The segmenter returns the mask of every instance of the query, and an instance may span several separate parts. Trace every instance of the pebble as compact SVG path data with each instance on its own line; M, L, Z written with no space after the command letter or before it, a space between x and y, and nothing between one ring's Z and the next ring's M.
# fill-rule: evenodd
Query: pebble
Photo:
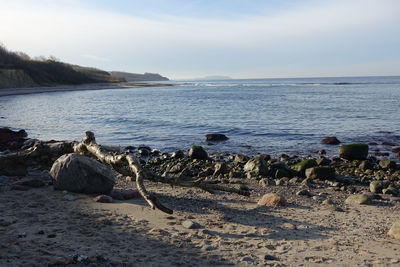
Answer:
M186 228L187 229L196 229L200 228L200 225L190 220L184 220L186 221L182 222L182 226Z
M94 198L93 197L93 201L101 203L111 203L113 202L113 198L111 196L105 195L100 195L98 196Z
M69 201L73 201L77 200L77 197L71 194L67 194L63 196L63 200Z

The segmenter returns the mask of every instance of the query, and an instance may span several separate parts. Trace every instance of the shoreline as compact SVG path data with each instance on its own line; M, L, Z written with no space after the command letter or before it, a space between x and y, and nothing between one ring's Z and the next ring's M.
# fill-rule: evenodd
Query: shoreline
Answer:
M20 95L42 93L55 92L76 91L95 90L118 89L136 88L145 87L154 87L173 86L176 84L168 83L163 83L139 82L131 83L126 82L122 83L95 83L91 84L71 85L42 86L38 87L30 87L8 88L0 88L0 97L7 96Z

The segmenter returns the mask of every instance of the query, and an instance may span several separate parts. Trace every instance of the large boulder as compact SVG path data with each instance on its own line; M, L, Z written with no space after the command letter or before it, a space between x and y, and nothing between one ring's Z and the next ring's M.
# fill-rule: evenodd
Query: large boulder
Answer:
M341 143L336 137L327 137L323 139L322 138L321 143L325 144L329 144L334 145Z
M306 178L315 179L327 180L334 179L335 177L335 169L330 167L324 166L317 166L319 167L308 168L305 172Z
M58 190L65 190L78 193L99 194L107 194L112 190L115 183L115 176L110 167L101 163L94 159L76 154L71 153L62 156L55 161L50 171L50 174L54 180L54 188Z
M369 146L366 144L349 144L347 145L342 145L339 150L339 156L344 159L351 160L364 160L367 158L368 154Z
M21 147L25 141L27 136L28 136L25 130L14 131L7 128L0 128L0 152L1 150L12 149L17 149Z
M191 159L197 159L204 160L208 159L208 155L206 151L204 150L202 146L194 145L189 149L188 154Z
M268 168L267 164L265 160L259 157L256 157L251 159L245 164L244 169L245 172L257 176L261 175L262 176L266 176L268 173Z

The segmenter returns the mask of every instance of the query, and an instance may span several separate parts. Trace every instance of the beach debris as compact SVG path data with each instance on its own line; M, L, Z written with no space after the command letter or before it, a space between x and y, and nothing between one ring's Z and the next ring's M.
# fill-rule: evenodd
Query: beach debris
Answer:
M327 137L321 140L321 143L325 144L336 145L341 143L337 138L333 136L334 137Z
M356 195L351 195L345 200L345 204L352 205L366 205L371 204L372 200L373 199L371 195L367 194L354 194Z
M388 233L389 236L395 239L400 240L400 221L396 222L395 222L390 229Z
M196 145L194 145L189 149L188 154L191 159L195 159L204 160L208 159L208 155L207 153L202 146Z
M50 171L50 175L54 178L54 188L57 190L66 190L71 192L95 194L96 193L109 193L112 189L115 183L115 176L110 167L101 163L94 159L73 153L70 153L62 156L55 161Z
M206 134L205 137L206 141L224 141L229 139L226 135L217 133L214 133L210 134Z
M136 186L139 193L149 205L153 209L158 209L169 214L173 214L172 210L166 207L153 195L147 191L144 185L144 180L169 184L169 185L187 187L196 187L204 190L208 192L221 191L240 194L246 196L250 195L249 191L228 187L205 181L203 177L197 179L192 181L188 180L179 180L174 177L162 176L143 168L139 159L133 153L123 153L119 154L115 153L111 154L103 150L101 146L96 143L95 137L93 132L87 131L85 136L80 143L76 143L73 148L75 152L84 155L88 155L96 157L101 162L112 166L115 170L124 175L135 177Z
M262 196L262 198L258 201L257 205L262 206L269 206L274 207L281 206L285 206L287 203L286 199L281 195L276 193L268 193Z
M95 196L97 197L93 198L93 201L101 203L111 203L113 202L113 198L111 196L105 195L98 195L100 196Z
M339 149L339 156L344 159L351 160L364 160L367 158L368 154L369 146L366 144L348 144L346 145L342 145Z

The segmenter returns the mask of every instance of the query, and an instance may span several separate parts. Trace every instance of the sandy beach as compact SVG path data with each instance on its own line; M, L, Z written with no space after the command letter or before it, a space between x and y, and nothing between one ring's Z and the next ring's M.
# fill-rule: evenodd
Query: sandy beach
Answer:
M324 205L310 198L294 195L299 186L261 188L256 184L248 184L253 191L250 198L225 193L214 195L195 189L172 188L164 185L149 183L147 189L158 192L157 196L167 205L174 208L175 213L171 216L159 211L151 210L142 199L104 203L95 203L90 195L74 194L73 200L66 200L66 192L54 191L51 186L25 191L8 191L0 193L0 231L2 238L0 242L0 266L85 266L85 260L93 266L299 266L398 266L400 262L400 241L388 238L386 233L393 221L398 219L400 204L399 198L392 198L377 202L373 205L348 206L343 204L344 194L329 190L314 189L313 193L323 193L333 200L334 205ZM288 206L276 208L258 207L256 203L260 196L268 192L277 192L287 197ZM188 219L198 224L198 229L186 229L181 223ZM134 184L119 180L119 187L134 188Z
M103 83L91 84L73 85L45 86L39 87L10 88L0 88L0 97L3 96L17 95L28 94L42 93L53 92L72 91L89 90L97 90L118 89L144 87L170 86L173 86L173 84L165 83L150 83L145 82L141 83L116 83L118 84Z

